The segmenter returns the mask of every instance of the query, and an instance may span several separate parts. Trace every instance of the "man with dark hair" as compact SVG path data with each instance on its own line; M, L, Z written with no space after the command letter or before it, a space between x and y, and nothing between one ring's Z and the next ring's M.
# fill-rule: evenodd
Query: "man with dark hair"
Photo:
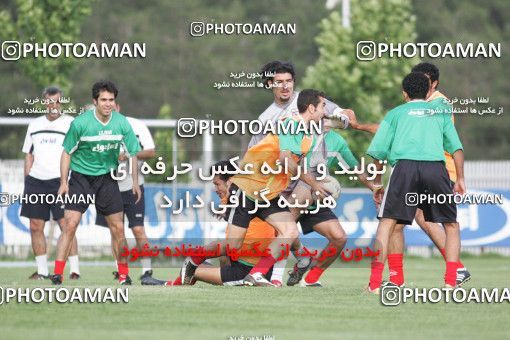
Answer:
M389 281L399 286L404 285L403 257L404 249L404 235L403 231L404 225L398 223L390 238L388 261L390 277ZM446 105L451 111L451 106L444 102L446 96L437 90L439 83L439 69L431 63L423 62L413 67L412 72L420 72L424 74L429 78L430 88L429 95L427 101ZM425 221L422 210L417 208L415 219L420 228L427 234L436 246L446 262L446 252L445 248L446 242L446 234L444 228L438 224ZM445 151L445 165L451 181L455 183L457 179L455 166L452 155ZM375 134L379 124L366 124L358 123L355 114L351 118L351 125L354 129L367 131ZM456 282L459 286L470 280L471 275L462 262L459 261L459 265ZM451 118L454 123L454 117L452 114Z
M73 121L63 142L64 150L62 154L60 165L61 171L61 180L59 194L68 194L73 201L65 206L65 222L62 233L58 241L55 265L55 274L51 277L53 284L61 284L66 259L69 253L70 245L82 216L88 208L88 203L79 197L85 195L94 195L97 212L104 215L112 235L114 243L114 255L117 261L120 284L129 284L127 259L120 256L123 247L127 246L124 233L122 197L117 183L111 176L112 169L117 169L121 144L127 154L133 159L132 164L133 192L137 203L141 198L141 192L138 183L138 173L136 153L140 151L139 143L127 119L121 114L115 111L115 103L118 91L115 85L109 81L101 81L93 84L92 93L95 110L84 112ZM68 181L69 169L73 170Z
M239 249L246 234L247 229L252 219L258 217L269 223L277 232L277 236L268 247L271 255L262 258L250 271L243 282L247 285L270 286L271 284L264 276L277 260L272 256L278 254L281 244L292 244L298 235L297 225L288 207L280 207L278 203L279 195L288 187L291 176L295 176L301 166L301 161L314 146L314 136L304 132L298 133L281 133L277 135L268 135L255 145L248 149L241 163L241 169L247 164L253 164L254 174L245 175L241 174L233 176L229 190L236 193L229 197L235 197L238 201L243 203L234 208L230 208L227 213L229 235L225 242L220 242L221 255L225 254L226 244L233 248ZM300 120L306 123L312 121L319 122L323 117L326 104L321 92L309 89L301 91L302 103L301 107L306 109L297 116L287 119L286 122L291 123L297 126ZM209 257L203 256L195 256L186 259L181 270L181 280L183 284L189 284L193 278L196 268ZM312 187L314 191L318 192L318 197L323 198L328 195L321 184L311 174L300 171L300 179ZM265 162L274 169L278 160L287 165L290 173L281 173L269 175L260 172L260 167ZM206 246L207 250L216 249L217 243ZM312 104L319 99L317 106ZM248 213L255 210L253 214Z
M25 182L24 194L34 194L57 195L60 175L58 164L63 150L62 143L71 123L73 118L61 113L61 102L62 92L57 86L51 86L44 89L42 96L46 103L47 114L32 121L29 125L22 150L25 154L25 164L24 168ZM47 279L49 275L47 260L46 240L44 233L45 222L52 218L57 221L61 230L64 223L64 209L61 203L48 204L40 202L35 204L26 202L22 203L21 216L29 218L32 245L38 270L31 275L29 279ZM69 258L71 270L70 279L76 279L80 277L77 242L74 236L72 243Z
M133 179L128 167L129 163L126 154L122 148L119 157L120 167L123 166L126 172L125 178L119 180L118 183L122 198L123 206L123 217L127 217L128 221L128 226L136 240L137 247L141 252L144 246L149 243L145 230L144 224L145 210L144 177L140 171L138 175L138 183L140 186L141 198L137 203L133 190ZM131 117L126 117L136 136L141 150L136 155L139 162L138 167L141 168L143 161L153 158L156 154L154 141L149 129L141 120ZM142 285L158 285L165 282L152 277L153 273L151 261L151 257L142 257L140 260L142 271L140 278ZM96 225L108 227L105 217L98 212L96 215ZM119 271L113 271L114 279L118 279L119 275ZM120 106L117 102L116 111L120 113ZM112 235L112 249L115 247L114 238ZM132 280L128 275L128 281Z
M411 71L414 72L419 72L423 73L427 75L431 82L431 86L435 89L438 87L439 81L439 74L440 76L439 70L436 66L430 63L424 62L422 62L413 67Z
M264 123L271 121L275 122L286 117L291 117L298 114L297 99L301 93L294 91L295 79L295 70L291 63L276 60L268 63L261 69L267 86L272 89L274 101L257 119ZM349 117L353 114L352 110L342 108L325 98L325 117L323 126L324 130L331 128L337 128L346 129L349 125ZM324 133L315 136L317 142L308 157L309 172L317 177L317 167L321 164L326 164L328 151L325 142ZM290 273L291 279L288 284L293 285L299 282L306 271L310 269L313 263L309 258L297 256L304 251L301 243L297 239L293 253L298 261ZM282 194L287 197L295 196L292 200L300 202L307 200L312 200L312 194L309 186L301 181L292 181ZM337 229L335 233L320 234L326 237L332 242L340 242L337 238L333 239L333 235L340 237L344 234L343 230ZM264 134L252 136L249 147L254 145L264 138ZM284 261L276 265L272 275L277 275L285 265ZM321 219L315 219L314 223L327 222L323 219L329 219L335 214L323 214ZM299 209L291 209L295 219L299 219ZM318 282L319 275L312 275L315 279L314 283ZM312 219L308 215L305 219ZM337 225L339 220L335 218Z
M453 154L458 180L453 189L456 193L465 194L463 167L464 156L461 143L451 119L451 111L439 103L425 101L429 93L429 79L422 73L414 72L407 75L402 82L403 94L406 104L401 105L388 112L381 124L368 149L367 154L374 158L374 163L377 168L381 168L380 160L388 159L394 168L386 192L380 190L373 195L376 203L381 204L378 215L380 219L373 247L380 251L379 256L373 261L368 291L378 294L382 283L382 274L388 253L389 238L397 224L411 224L416 214L417 207L421 208L427 221L443 223L446 233L446 263L445 286L450 287L455 286L460 250L460 239L455 202L436 204L429 201L420 202L416 205L409 204L405 197L410 194L447 195L452 193L452 187L444 163L444 149Z

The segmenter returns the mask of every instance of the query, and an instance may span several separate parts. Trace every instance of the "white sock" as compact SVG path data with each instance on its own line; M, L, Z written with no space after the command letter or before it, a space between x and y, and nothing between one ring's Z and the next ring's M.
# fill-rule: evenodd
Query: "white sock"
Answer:
M41 275L47 276L49 273L48 269L47 256L46 254L43 255L35 256L35 258L37 266L37 273Z
M287 258L286 258L279 261L274 264L272 274L270 282L271 281L276 280L282 282L283 282L283 276L285 268L287 262Z
M152 270L151 263L151 259L149 258L143 258L139 261L141 262L142 270L142 275L147 271Z
M68 259L70 266L70 272L73 273L80 274L79 266L79 262L78 255L72 255L74 256L69 256Z
M298 268L304 268L308 266L311 260L311 257L300 255L304 253L304 247L301 243L300 245L300 247L298 250L292 251L292 252L296 259Z

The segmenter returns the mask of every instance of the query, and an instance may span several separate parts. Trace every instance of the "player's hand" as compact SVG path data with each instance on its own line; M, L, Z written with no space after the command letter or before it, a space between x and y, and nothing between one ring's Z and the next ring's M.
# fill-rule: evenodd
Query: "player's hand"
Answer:
M139 185L133 185L133 187L132 191L136 198L135 204L137 204L141 199L142 195L141 190Z
M466 193L466 189L464 179L457 179L457 180L454 186L454 192L460 194L460 195L464 195Z
M384 187L382 186L378 187L375 187L373 190L373 199L375 203L377 210L379 210L381 204L384 196Z
M341 112L344 114L349 118L349 125L354 129L356 129L358 123L357 120L356 116L353 110L349 109L345 109Z
M67 195L69 190L68 188L68 184L66 183L61 183L57 193L58 197L59 196Z
M325 189L318 181L317 184L313 186L312 187L312 196L316 198L318 200L323 199L331 195L330 194L328 191L325 190Z
M121 162L127 160L128 158L124 152L120 152L122 153L119 153L118 160Z

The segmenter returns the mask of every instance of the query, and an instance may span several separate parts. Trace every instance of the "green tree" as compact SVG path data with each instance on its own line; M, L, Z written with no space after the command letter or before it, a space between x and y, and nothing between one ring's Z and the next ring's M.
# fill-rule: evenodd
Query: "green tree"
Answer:
M79 38L83 21L91 12L91 0L59 0L37 1L17 0L15 11L4 10L0 12L0 36L1 40L13 40L23 43L54 43L75 42ZM40 57L21 58L16 63L27 76L40 88L53 84L57 84L68 93L71 87L70 76L77 61L73 58L63 56L58 58Z
M322 90L343 108L352 108L356 113L359 120L365 122L379 122L387 111L393 107L402 103L401 80L419 60L413 59L383 57L368 61L361 61L356 58L356 46L359 41L367 40L377 42L395 43L402 42L412 42L416 39L415 26L415 18L411 13L411 1L393 0L384 1L372 0L351 0L351 28L343 28L339 12L335 11L321 21L320 26L321 31L315 40L319 49L319 57L315 64L307 68L304 83L305 87L310 87ZM354 131L345 131L341 134L346 136L352 150L358 157L364 154L372 137L366 133Z

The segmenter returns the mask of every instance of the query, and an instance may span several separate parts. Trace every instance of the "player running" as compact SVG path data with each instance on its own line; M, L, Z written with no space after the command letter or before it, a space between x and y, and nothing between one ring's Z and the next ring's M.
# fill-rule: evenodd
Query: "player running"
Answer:
M25 182L24 195L39 194L56 196L59 188L60 171L58 166L63 149L62 143L73 119L69 116L61 113L61 103L62 91L57 87L51 86L44 89L42 96L46 103L47 114L31 121L28 127L22 150L25 154L25 163L24 168ZM61 230L64 223L64 206L58 203L48 204L43 202L33 204L23 201L20 215L30 219L31 240L37 266L37 270L28 279L40 280L49 278L46 243L44 232L45 222L52 218L57 221ZM70 268L70 279L80 279L77 240L73 237L69 256Z
M58 242L54 274L51 278L53 284L61 284L65 265L65 260L69 253L71 243L83 213L88 209L88 204L76 198L82 195L95 194L95 204L97 212L104 215L111 232L114 244L114 255L117 261L120 284L130 284L127 280L128 270L127 259L120 256L122 250L126 243L122 218L123 206L122 199L117 182L113 179L110 172L118 167L119 150L121 145L132 158L133 192L136 198L135 204L141 199L141 193L138 181L137 154L140 150L139 144L129 123L123 115L115 111L115 103L118 91L115 85L109 81L99 81L93 85L92 94L95 110L84 112L73 121L63 143L64 149L60 162L61 172L61 180L59 194L67 194L76 201L66 205L64 215L65 221L62 232ZM69 167L72 171L68 181Z
M287 286L292 286L299 283L301 287L323 287L319 280L324 271L337 259L346 243L346 234L341 225L338 218L330 208L323 207L315 214L300 214L298 218L303 234L306 235L314 231L327 238L329 242L325 249L329 249L334 248L336 251L334 256L325 257L323 261L315 261L311 262L305 267L300 267L299 262L295 264L292 271L289 271L289 277L287 281ZM353 154L345 140L341 135L334 131L327 131L324 139L327 151L327 169L335 170L341 165L343 169L352 170L360 164ZM378 190L383 186L368 181L366 172L359 176L360 181L368 188L372 191ZM304 193L298 192L305 186L299 185L294 192L303 197L307 195L311 198L311 192ZM280 267L285 267L286 260L281 260L276 265L273 274L278 271ZM308 210L314 210L316 206L311 206ZM308 271L308 274L303 278L304 274Z
M226 264L222 264L218 267L204 262L197 267L192 280L196 280L216 285L233 286L242 286L244 279L258 261L260 257L252 256L242 256L238 258L230 258ZM263 252L275 237L275 230L271 225L259 218L255 218L250 221L241 247L238 251L242 253L246 251L253 251L255 247ZM223 204L227 204L229 197L229 192L230 180L233 174L218 174L213 177L213 184L216 192ZM237 170L229 161L219 161L212 168L221 168L233 173ZM176 280L167 282L167 285L181 285L180 275ZM265 275L266 279L271 277L272 272L271 270ZM227 238L229 234L228 225L225 233Z

